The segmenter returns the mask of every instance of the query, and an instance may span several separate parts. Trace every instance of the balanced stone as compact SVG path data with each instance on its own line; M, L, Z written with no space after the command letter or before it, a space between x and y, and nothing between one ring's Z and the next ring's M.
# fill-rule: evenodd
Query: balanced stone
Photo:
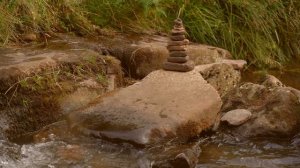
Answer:
M177 63L184 63L188 61L189 59L189 57L187 56L185 57L169 57L167 58L168 62Z
M190 61L189 61L185 63L179 63L165 62L163 65L163 67L165 70L172 71L187 72L193 70L195 65L194 66L194 62Z
M168 46L179 46L177 45L181 46L186 45L189 43L189 40L185 39L182 41L170 41L168 42Z
M187 32L183 29L184 30L179 30L173 29L171 32L172 35L183 35Z
M176 25L183 25L182 20L178 18L174 21L175 26Z
M177 26L173 26L173 29L172 30L185 31L185 27L184 29L183 25L179 25ZM171 30L171 32L172 32L172 31Z
M172 41L181 41L185 39L185 35L173 35L170 37Z
M170 51L186 51L186 47L184 46L167 46L167 49Z
M174 25L173 30L184 31L185 31L185 30L183 26L184 25L179 25L181 26L175 26Z
M183 57L187 56L187 53L184 51L171 51L170 53L170 57Z

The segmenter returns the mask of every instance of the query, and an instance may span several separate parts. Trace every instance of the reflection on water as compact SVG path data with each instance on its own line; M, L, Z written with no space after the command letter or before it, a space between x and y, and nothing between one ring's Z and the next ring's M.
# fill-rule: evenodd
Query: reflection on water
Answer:
M281 70L276 70L260 71L251 69L244 71L242 77L243 75L242 80L246 82L252 82L256 83L267 73L273 75L279 79L284 84L287 86L289 86L293 87L297 89L300 89L300 61L294 61L294 62L287 65Z
M299 137L295 136L292 140L288 139L268 139L270 140L262 139L244 140L240 140L231 136L224 134L218 134L220 135L213 136L209 138L206 143L202 144L203 151L200 157L198 167L217 168L247 167L252 168L266 168L264 167L276 168L285 167L296 168L300 167L300 143L296 144L291 142L299 140L300 136Z

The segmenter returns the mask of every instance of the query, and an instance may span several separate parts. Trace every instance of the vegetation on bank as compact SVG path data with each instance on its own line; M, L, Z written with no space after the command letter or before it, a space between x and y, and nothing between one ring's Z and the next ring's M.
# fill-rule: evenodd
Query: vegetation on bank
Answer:
M119 88L123 83L123 73L121 69L119 61L113 57L108 56L102 57L96 52L85 52L80 60L71 62L61 62L54 66L48 65L50 66L43 65L39 67L40 71L34 70L29 73L16 73L9 78L4 78L0 80L0 114L4 113L10 117L10 120L13 126L6 130L6 134L10 140L15 140L26 133L38 130L47 125L55 122L61 119L61 99L65 96L75 92L79 88L83 88L96 87L100 94L101 92L105 92L109 85L107 69L111 68L116 74L116 84ZM98 86L90 86L84 83L84 81L92 80L97 82Z
M2 0L0 3L0 40L2 44L6 44L12 41L18 41L21 34L28 32L34 32L42 35L47 32L61 32L72 31L82 35L93 33L96 24L102 28L113 28L125 32L137 32L137 33L153 31L160 32L168 32L172 26L172 22L179 14L184 22L190 38L194 41L229 49L235 58L243 59L247 59L250 63L259 67L279 67L281 64L300 56L300 1L296 0L182 0L79 0Z

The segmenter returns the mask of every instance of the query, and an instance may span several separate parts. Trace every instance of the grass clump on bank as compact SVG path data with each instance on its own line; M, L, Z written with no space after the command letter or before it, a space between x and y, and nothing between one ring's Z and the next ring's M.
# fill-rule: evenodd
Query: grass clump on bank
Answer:
M153 30L159 32L167 32L171 29L173 20L178 16L178 12L181 10L181 17L184 22L190 38L194 41L224 48L230 51L235 58L246 59L251 64L261 68L270 67L279 67L284 63L300 56L299 42L300 36L300 1L296 0L291 0L287 1L283 0L215 0L83 0L79 1L71 0L43 0L30 0L26 1L9 1L11 4L7 6L8 2L1 1L0 4L1 9L0 14L0 42L6 43L11 39L16 39L18 32L24 32L25 30L32 29L37 32L49 30L60 31L75 31L84 34L92 30L91 23L99 26L103 28L113 28L118 29L123 32L153 32ZM19 28L23 26L24 30Z
M22 34L30 33L34 33L42 36L48 32L61 32L74 31L80 34L84 34L88 33L91 29L91 25L88 20L84 16L84 12L81 8L79 2L75 0L4 0L0 2L0 43L4 45L8 44L10 41L17 42L21 40Z

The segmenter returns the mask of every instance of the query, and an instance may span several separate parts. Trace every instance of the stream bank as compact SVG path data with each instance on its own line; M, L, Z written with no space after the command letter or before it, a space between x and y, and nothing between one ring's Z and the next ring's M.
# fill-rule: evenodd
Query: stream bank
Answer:
M64 115L77 110L84 109L91 104L98 103L94 99L98 99L108 92L135 82L133 78L124 78L123 74L138 79L142 78L151 72L160 68L161 63L167 56L165 47L166 37L122 37L106 39L102 36L102 41L97 41L62 35L61 38L55 39L46 48L39 46L4 51L6 57L1 57L6 63L1 70L12 72L13 76L7 76L8 73L2 73L5 89L1 90L1 115L10 114L1 118L1 123L5 131L0 145L4 152L0 159L1 163L7 167L128 167L169 167L181 158L176 156L190 156L179 163L187 163L192 167L299 167L299 134L287 138L253 139L241 139L228 133L220 132L192 138L186 142L174 141L142 148L120 141L115 142L110 140L93 138L75 134L69 130L67 123L63 121ZM198 65L204 64L201 74L218 92L224 100L226 94L234 88L240 85L240 64L224 64L224 59L231 56L224 50L209 46L194 44L189 49ZM20 145L7 141L5 137L19 143ZM22 71L18 71L25 64L29 64ZM7 108L11 108L11 113L4 112ZM25 109L21 113L16 108Z

